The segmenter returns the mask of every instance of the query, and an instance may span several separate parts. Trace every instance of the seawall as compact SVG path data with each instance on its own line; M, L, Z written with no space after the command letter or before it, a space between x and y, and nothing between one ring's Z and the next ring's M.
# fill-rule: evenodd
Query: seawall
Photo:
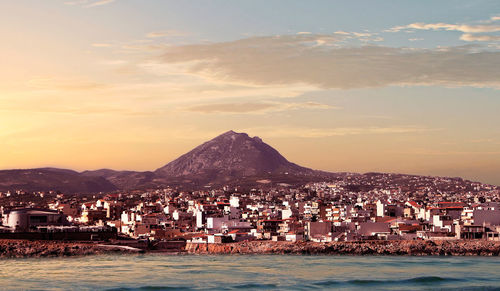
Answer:
M115 253L137 253L136 249L121 246L99 245L94 243L76 242L49 241L41 240L12 240L0 240L0 258L11 258L34 257L50 257L75 256Z
M500 256L500 242L482 241L377 241L320 243L312 242L295 242L251 241L247 242L216 244L187 243L184 251L177 249L178 253L197 254L296 254L354 255L403 255L420 256L435 255L458 256ZM141 250L135 248L115 245L100 245L95 243L79 242L15 240L0 240L0 258L45 257L75 256L119 253L136 253Z
M352 242L331 242L327 243L305 242L283 242L261 241L246 242L219 244L209 244L187 243L186 248L187 253L196 254L318 254L341 255L410 255L415 256L438 255L469 256L498 256L500 253L500 242L484 241L374 241Z

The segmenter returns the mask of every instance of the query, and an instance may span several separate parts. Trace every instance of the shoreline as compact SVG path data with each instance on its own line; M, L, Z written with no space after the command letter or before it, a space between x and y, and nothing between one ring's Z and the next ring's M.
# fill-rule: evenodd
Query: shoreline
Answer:
M145 251L133 248L125 248L121 246L113 245L106 245L90 242L68 242L64 241L30 240L16 240L4 239L0 241L0 259L5 258L27 258L50 257L66 257L110 254L126 254L141 253Z
M315 242L284 242L262 241L248 241L233 243L216 244L194 243L186 243L185 247L174 250L143 249L105 243L26 240L0 240L0 258L29 258L52 257L66 257L113 254L142 254L179 255L233 255L237 254L246 255L272 254L281 255L350 255L354 256L375 255L400 256L500 256L500 242L495 241L374 241L332 242L321 243Z
M285 254L308 255L381 255L404 256L500 256L500 242L496 241L432 241L428 240L426 241L364 241L342 242L327 242L323 243L311 242L289 242L255 241L220 244L209 244L187 243L186 248L187 253L192 254L208 254L212 255L223 254Z

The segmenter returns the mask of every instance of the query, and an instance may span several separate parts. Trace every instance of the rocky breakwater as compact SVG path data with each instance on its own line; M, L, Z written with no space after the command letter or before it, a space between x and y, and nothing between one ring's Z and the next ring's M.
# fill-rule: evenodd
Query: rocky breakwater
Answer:
M47 257L70 256L93 255L97 254L120 253L134 253L138 251L125 248L118 246L100 245L92 243L76 242L46 241L14 240L0 240L0 258L12 258L35 257Z
M351 242L331 242L327 243L307 242L283 242L261 241L246 242L219 244L210 244L188 243L186 246L186 252L194 254L318 254L341 255L412 255L416 256L437 255L470 256L498 256L500 253L500 242L480 241L373 241Z

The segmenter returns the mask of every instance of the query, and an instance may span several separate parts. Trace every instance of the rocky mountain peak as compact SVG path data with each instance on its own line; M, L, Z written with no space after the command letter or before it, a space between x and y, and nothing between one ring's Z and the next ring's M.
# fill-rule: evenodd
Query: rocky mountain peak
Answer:
M280 153L257 137L251 137L245 133L240 133L230 130L199 146L179 158L156 170L154 174L166 177L196 176L199 177L206 176L208 180L229 180L235 177L254 176L268 174L281 174L291 172L301 172L310 170L289 162Z

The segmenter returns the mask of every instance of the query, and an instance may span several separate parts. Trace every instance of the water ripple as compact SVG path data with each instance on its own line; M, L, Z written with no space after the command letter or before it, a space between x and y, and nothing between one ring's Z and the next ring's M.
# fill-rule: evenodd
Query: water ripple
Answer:
M264 289L281 290L334 289L359 290L373 289L396 290L427 290L431 289L452 290L499 290L500 278L497 273L500 268L500 258L468 257L383 257L329 256L278 256L274 255L228 256L165 256L153 254L149 255L124 256L116 255L72 258L30 259L12 259L0 260L0 286L8 286L8 290L198 290L229 290L242 289L251 290Z

